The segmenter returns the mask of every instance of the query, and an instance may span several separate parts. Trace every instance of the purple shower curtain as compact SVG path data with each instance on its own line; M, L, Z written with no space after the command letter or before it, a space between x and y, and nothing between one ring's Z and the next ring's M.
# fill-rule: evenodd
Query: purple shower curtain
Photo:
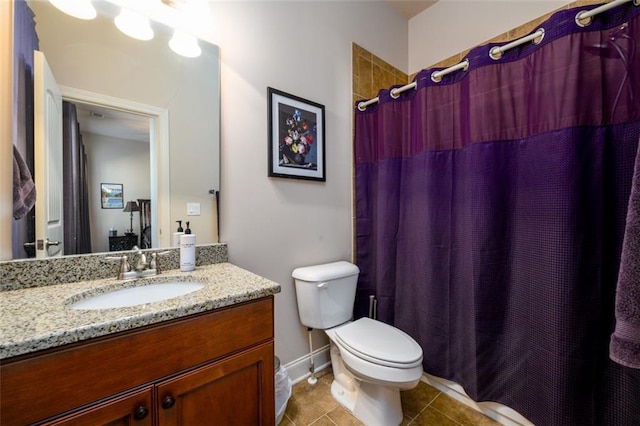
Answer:
M475 401L498 401L518 411L537 425L640 425L640 371L626 368L608 360L609 339L613 330L615 289L629 193L640 132L640 57L635 51L640 38L640 8L629 3L596 16L590 26L582 28L574 23L576 12L593 7L561 11L544 23L545 37L539 45L529 44L507 51L499 61L489 59L488 50L496 44L479 47L469 52L470 69L445 76L439 84L430 80L432 70L421 71L416 77L417 87L394 100L386 89L380 92L380 102L361 112L356 108L355 124L357 265L361 268L355 316L367 315L369 295L377 295L379 318L411 334L423 348L425 372L460 383Z
M75 104L67 101L63 101L63 186L64 208L64 254L67 255L91 253L91 242L88 181L86 152L77 116L77 109Z

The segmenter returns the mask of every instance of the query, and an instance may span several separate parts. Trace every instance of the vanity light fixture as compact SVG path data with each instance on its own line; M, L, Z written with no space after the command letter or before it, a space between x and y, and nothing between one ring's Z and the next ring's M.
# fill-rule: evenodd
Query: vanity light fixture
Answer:
M63 12L72 16L80 19L89 20L93 19L97 16L97 12L90 0L48 0L51 4Z
M187 34L182 31L175 29L173 36L168 43L170 48L176 53L182 56L193 58L201 55L201 49L198 44L197 40L194 36Z
M154 34L149 22L149 19L134 11L124 8L122 8L120 13L114 20L116 27L125 34L133 38L140 40L149 40L153 38Z

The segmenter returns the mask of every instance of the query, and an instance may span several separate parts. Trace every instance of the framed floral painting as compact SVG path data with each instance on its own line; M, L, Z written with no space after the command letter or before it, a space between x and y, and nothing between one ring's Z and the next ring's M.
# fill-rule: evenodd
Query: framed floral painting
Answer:
M269 87L268 89L269 165L268 176L325 181L325 149L324 126L324 106Z

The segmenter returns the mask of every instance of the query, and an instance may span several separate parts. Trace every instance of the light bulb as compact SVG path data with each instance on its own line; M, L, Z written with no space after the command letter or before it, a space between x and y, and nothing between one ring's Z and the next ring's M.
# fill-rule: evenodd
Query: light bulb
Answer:
M89 20L94 19L97 15L96 9L93 6L90 0L49 0L51 4L63 12L72 16L80 19Z
M116 27L125 34L133 38L140 40L149 40L153 38L154 34L148 19L141 15L128 9L123 8L118 16L114 20Z
M173 36L169 42L169 47L176 53L183 56L192 58L200 56L201 50L195 37L178 30L175 30Z

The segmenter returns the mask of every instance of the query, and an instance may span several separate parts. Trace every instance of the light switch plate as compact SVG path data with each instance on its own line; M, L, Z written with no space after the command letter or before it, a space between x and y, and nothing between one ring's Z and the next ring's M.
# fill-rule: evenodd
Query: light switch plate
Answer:
M187 203L187 215L190 216L199 216L200 214L200 203Z

